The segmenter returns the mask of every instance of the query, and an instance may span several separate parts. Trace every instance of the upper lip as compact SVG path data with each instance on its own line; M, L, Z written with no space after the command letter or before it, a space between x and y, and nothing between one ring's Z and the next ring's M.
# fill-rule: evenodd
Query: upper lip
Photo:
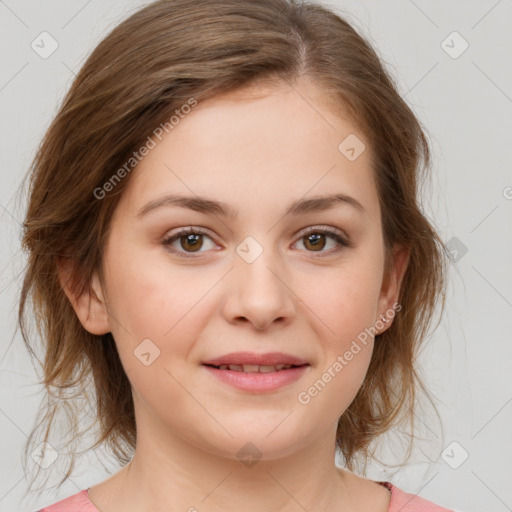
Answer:
M202 364L215 366L235 364L241 365L250 364L262 366L267 365L271 366L279 364L287 364L299 366L309 364L308 362L298 357L289 354L276 352L259 354L252 352L235 352L201 362Z

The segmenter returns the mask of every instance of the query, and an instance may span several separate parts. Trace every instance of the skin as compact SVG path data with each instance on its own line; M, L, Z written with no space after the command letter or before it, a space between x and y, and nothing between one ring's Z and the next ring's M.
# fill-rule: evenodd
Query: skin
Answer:
M96 335L112 331L125 370L132 385L138 436L134 460L111 478L90 488L89 497L101 512L153 510L246 511L388 511L390 493L384 487L335 466L335 436L338 419L352 402L368 370L374 338L307 404L301 404L296 396L311 386L348 349L359 333L371 326L398 301L399 288L407 263L407 252L396 246L393 273L385 279L381 214L371 164L371 151L365 137L347 117L334 113L313 83L303 80L293 86L258 86L217 97L197 106L138 164L113 216L104 256L104 283L95 274L91 292L75 298L66 290L84 327ZM304 358L311 364L299 380L274 392L255 393L238 390L212 377L200 362L235 351L284 352ZM238 213L236 219L170 206L158 208L139 219L136 214L146 203L169 194L202 195L227 204ZM328 210L284 217L285 208L295 200L336 192L354 197L364 206L364 214L348 204L339 204ZM342 229L354 246L342 247L329 236L321 237L318 249L302 232L312 226ZM175 250L193 257L181 257L162 242L188 225L208 231L194 247L180 237L171 244ZM354 162L337 150L341 141L354 132L367 148ZM144 339L150 339L161 353L149 366L143 365L133 352ZM235 250L248 235L255 239L264 252L249 264ZM261 452L261 459L248 468L236 454L249 441Z

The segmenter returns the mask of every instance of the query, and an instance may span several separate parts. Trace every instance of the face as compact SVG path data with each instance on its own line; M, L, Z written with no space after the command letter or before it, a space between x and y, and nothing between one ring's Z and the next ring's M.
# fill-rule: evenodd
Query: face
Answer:
M90 317L89 331L112 331L121 359L133 389L139 435L161 435L183 440L201 449L235 459L244 443L251 441L267 459L293 452L325 433L333 434L339 418L354 398L365 377L373 349L373 338L369 335L356 352L353 342L396 301L396 289L384 288L384 250L379 203L372 171L370 149L363 133L345 117L334 114L322 100L322 91L304 82L294 87L252 88L198 104L137 166L114 214L104 256L104 282L95 290L107 315ZM286 379L272 368L259 380L234 375L238 386L229 380L235 370L216 370L203 363L235 352L249 352L259 355L278 352L293 356L307 364L298 369L286 370ZM340 143L353 133L367 147L355 146L355 153ZM337 195L342 199L312 201ZM319 379L325 384L311 390Z

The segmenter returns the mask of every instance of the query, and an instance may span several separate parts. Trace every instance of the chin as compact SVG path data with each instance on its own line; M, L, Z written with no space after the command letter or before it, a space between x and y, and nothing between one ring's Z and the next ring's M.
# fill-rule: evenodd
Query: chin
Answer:
M232 433L234 437L225 436L217 440L213 446L205 447L206 451L219 456L245 463L249 468L256 461L275 460L285 458L292 455L311 442L313 436L298 437L297 429L284 428L285 419L282 426L276 427L277 423L270 429L254 421L249 430L246 423L244 426L226 425L227 430Z

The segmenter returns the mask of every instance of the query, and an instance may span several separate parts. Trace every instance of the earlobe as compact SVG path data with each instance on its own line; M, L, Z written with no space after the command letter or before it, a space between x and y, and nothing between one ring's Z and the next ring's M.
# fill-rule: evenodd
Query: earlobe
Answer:
M384 277L379 298L378 313L378 320L382 321L383 317L387 319L385 326L380 332L386 330L392 324L394 315L397 308L393 306L399 303L399 299L401 286L408 264L410 255L410 249L400 244L395 244L393 248L393 259L389 275Z
M94 272L90 283L79 290L75 285L74 278L76 275L76 271L74 263L71 259L60 259L58 263L58 269L59 279L61 286L69 300L77 316L84 328L92 334L101 335L111 331L108 312L106 306L104 295L97 272Z

